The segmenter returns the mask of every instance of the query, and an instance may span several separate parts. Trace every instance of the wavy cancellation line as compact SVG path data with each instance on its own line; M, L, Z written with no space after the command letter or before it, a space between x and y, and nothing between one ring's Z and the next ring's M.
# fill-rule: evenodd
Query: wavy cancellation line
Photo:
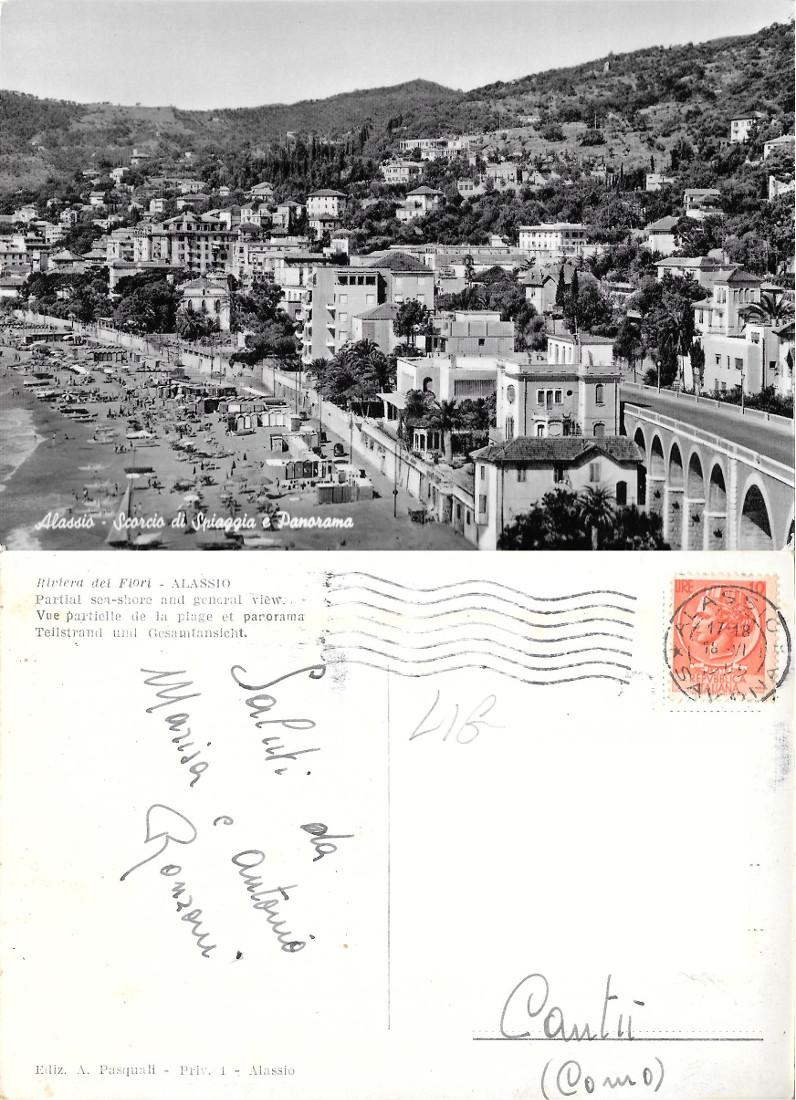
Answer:
M502 668L497 668L484 662L468 661L443 669L405 669L391 667L383 662L373 661L358 657L346 656L326 662L330 664L354 664L404 677L415 678L424 678L446 672L453 672L472 669L495 672L508 678L533 686L547 687L587 680L608 680L624 684L629 684L629 678L610 672L595 672L541 679L530 678Z
M427 594L420 598L410 598L383 591L370 585L357 583L329 589L326 599L327 606L335 606L337 601L332 598L342 594L346 599L348 593L364 592L383 600L399 604L403 613L410 609L423 608L465 600L480 607L488 600L539 616L551 616L565 614L583 610L604 609L616 611L626 614L634 614L634 608L620 604L597 600L592 602L576 604L570 607L543 608L523 605L516 599L510 599L502 595L483 590L463 591L429 599Z
M617 590L605 589L588 590L556 596L540 596L519 590L497 581L482 579L474 579L443 584L430 587L410 586L362 571L350 571L334 575L327 571L326 578L327 587L332 591L341 591L353 586L346 583L349 579L360 578L381 584L385 587L411 593L416 596L426 594L437 594L449 589L465 589L461 594L482 595L484 588L496 588L520 598L543 603L552 603L597 596L609 596L635 602L638 597ZM395 599L405 599L406 597L390 596ZM517 603L516 599L507 602Z
M347 599L339 602L327 604L330 609L351 610L351 614L357 614L355 609L359 607L397 617L403 625L412 618L424 620L458 616L463 624L470 621L468 617L470 611L486 612L495 614L529 628L542 629L550 629L579 626L589 623L605 623L632 629L633 623L627 620L604 615L577 617L581 609L575 608L570 611L550 612L534 612L529 609L529 615L563 616L569 614L574 615L574 621L539 622L502 610L480 606L433 611L428 610L424 607L410 605L401 609L388 607L358 599ZM635 613L625 610L626 615Z
M629 672L631 666L623 662L602 658L563 662L557 665L534 665L494 652L487 648L462 648L456 653L428 656L405 656L358 643L341 646L327 643L324 647L324 657L338 653L346 660L350 660L349 654L363 652L389 662L398 662L403 665L427 666L431 665L440 666L453 659L482 657L494 662L499 661L521 668L527 672L540 672L549 673L566 672L571 669L592 666L605 666ZM437 671L448 671L442 669L438 667ZM501 671L498 667L495 671Z
M462 640L461 630L482 629L494 634L502 633L513 639L512 645L519 639L526 643L555 644L594 638L611 638L627 644L632 640L632 628L623 631L589 630L578 633L566 633L557 636L545 635L534 637L525 632L512 629L502 621L507 617L501 612L499 621L492 622L487 620L467 617L464 623L424 625L428 619L413 620L406 617L399 623L384 621L373 616L356 613L344 616L346 620L356 618L357 622L376 627L384 631L399 632L402 638L437 634L447 631L455 631L457 640ZM566 631L582 625L590 620L582 620L572 623L541 623L535 628L542 630L559 630ZM347 628L337 625L334 611L330 616L330 628L328 633L345 633ZM360 630L359 626L353 629Z
M632 657L631 651L608 645L586 645L555 652L540 651L534 652L509 645L496 638L466 635L436 642L419 643L393 640L369 631L356 629L356 630L329 631L327 644L333 648L346 649L356 647L359 643L338 642L337 639L356 636L369 639L397 649L410 649L414 652L454 647L458 650L457 656L470 651L469 646L497 646L521 654L529 659L550 660L571 656L579 656L585 653L596 652L608 653L617 656Z

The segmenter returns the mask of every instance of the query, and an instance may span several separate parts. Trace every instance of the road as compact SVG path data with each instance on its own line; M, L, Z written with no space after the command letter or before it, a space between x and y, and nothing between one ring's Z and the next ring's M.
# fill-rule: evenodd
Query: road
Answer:
M625 386L620 391L623 402L649 408L654 411L728 440L790 467L794 468L794 435L792 427L790 431L757 419L743 417L737 412L730 412L710 405L668 395L664 392L656 393Z

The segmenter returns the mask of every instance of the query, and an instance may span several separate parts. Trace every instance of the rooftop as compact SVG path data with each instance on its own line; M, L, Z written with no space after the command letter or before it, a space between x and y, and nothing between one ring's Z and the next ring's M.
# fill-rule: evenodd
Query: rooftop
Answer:
M645 228L648 233L669 233L678 222L679 219L673 216L666 216L649 225Z
M643 456L638 446L627 437L550 437L540 438L527 436L518 438L504 444L492 444L473 453L474 460L500 465L524 463L579 465L601 455L620 463L634 463L642 461Z

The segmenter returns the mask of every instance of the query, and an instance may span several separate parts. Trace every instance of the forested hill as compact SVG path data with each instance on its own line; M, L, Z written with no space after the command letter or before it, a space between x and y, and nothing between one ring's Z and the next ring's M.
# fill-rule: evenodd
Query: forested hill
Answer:
M233 152L245 146L253 153L285 138L287 131L345 140L370 155L391 147L401 136L500 130L526 141L519 147L537 153L542 142L601 145L594 133L606 135L607 153L639 162L654 142L667 151L681 139L697 147L727 137L729 119L735 114L758 109L780 120L792 130L794 106L794 31L791 23L772 25L754 34L666 48L654 47L462 92L423 80L292 104L212 111L184 111L174 107L149 108L96 104L84 105L37 98L10 91L0 92L0 180L45 178L52 171L70 171L98 159L122 162L136 145L155 155L171 156L184 150Z

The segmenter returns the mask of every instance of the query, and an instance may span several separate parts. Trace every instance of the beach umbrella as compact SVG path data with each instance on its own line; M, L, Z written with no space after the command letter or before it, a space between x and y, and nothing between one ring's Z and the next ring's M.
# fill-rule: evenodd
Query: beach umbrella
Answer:
M189 492L183 495L183 500L187 502L201 502L201 496L197 493L193 492Z

